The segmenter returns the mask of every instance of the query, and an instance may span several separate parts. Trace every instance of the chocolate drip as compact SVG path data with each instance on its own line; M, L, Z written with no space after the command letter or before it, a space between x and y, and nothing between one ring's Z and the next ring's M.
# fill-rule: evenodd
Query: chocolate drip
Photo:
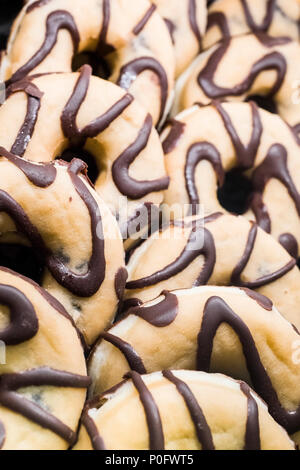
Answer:
M211 276L216 262L216 253L214 240L211 234L203 225L210 220L204 219L202 220L195 220L185 225L187 227L191 227L191 233L187 243L182 252L176 260L161 270L146 277L141 279L128 282L126 286L127 289L140 289L158 284L163 281L167 280L181 272L185 269L197 258L202 255L205 257L205 262L202 270L199 276L195 281L194 286L205 285ZM203 231L202 244L198 239L199 235L198 230Z
M175 46L175 39L174 34L176 30L176 24L175 26L174 22L167 18L163 18L166 24L170 34L173 46L174 44Z
M81 129L78 129L76 122L77 115L82 104L86 97L88 91L92 70L89 65L84 65L80 70L80 74L72 94L62 113L61 120L62 129L64 134L71 142L75 146L80 144L82 145L87 138L93 138L108 128L111 123L132 103L133 99L131 95L127 94L114 104L107 112L93 120L90 124Z
M300 407L294 411L290 411L283 408L265 368L262 363L254 340L248 327L239 316L235 314L231 308L220 297L212 296L206 303L204 310L201 328L198 338L197 365L197 369L202 371L209 372L213 348L214 339L218 329L221 324L226 323L231 327L238 336L241 343L249 374L255 390L263 399L268 405L270 413L278 423L285 427L289 433L293 433L299 430L300 420ZM257 417L253 404L248 401L248 420L246 438L246 446L258 445L259 442ZM251 419L249 416L251 412Z
M257 302L261 307L268 311L272 311L273 307L273 303L270 299L263 295L255 291L251 290L247 288L239 288L242 290L251 298Z
M241 381L240 386L241 390L247 398L247 420L246 424L245 445L244 450L261 450L260 436L259 415L258 406L256 401L253 397L250 389L246 383L242 382Z
M293 258L297 259L298 257L298 243L296 239L292 234L288 233L283 233L285 234L280 235L279 240L280 244L284 247Z
M109 48L108 47L107 42L107 38L110 20L110 0L102 0L102 13L103 17L102 28L99 36L98 51L99 54L105 54Z
M70 388L87 388L91 382L89 377L48 368L40 368L22 372L9 374L4 374L0 376L0 404L5 407L21 415L44 428L50 430L67 441L71 445L75 443L76 439L76 433L70 428L53 415L49 413L38 405L17 393L18 389L34 386L48 386Z
M133 34L137 36L137 35L141 34L140 33L144 28L152 16L157 7L153 3L147 11L143 17L135 27L133 30Z
M53 0L37 0L37 1L31 4L27 7L26 12L27 14L34 10L34 9L39 8L45 5L51 1Z
M6 434L5 429L3 424L0 420L0 448L1 450L4 445L6 436Z
M258 24L255 22L246 0L241 0L241 2L244 12L246 20L247 23L250 29L251 30L255 32L265 32L270 28L273 18L275 10L276 4L276 0L268 0L266 13L264 18L261 24Z
M237 156L239 166L244 169L248 169L252 167L254 163L258 150L261 140L263 129L257 105L253 102L250 102L250 104L252 115L252 132L250 142L245 146L242 142L233 124L229 115L221 104L220 102L215 101L213 104L220 115L223 121L225 128L227 132L230 137L231 141L236 152L236 158Z
M293 269L296 264L296 260L291 260L287 265L273 273L264 276L254 281L250 281L246 282L241 280L241 275L248 263L252 253L257 235L258 228L256 224L252 223L252 226L248 238L245 250L241 259L237 265L234 269L232 273L231 279L231 283L236 286L245 287L250 289L254 289L258 288L275 281L280 278Z
M211 430L207 422L202 410L189 386L185 382L181 380L177 377L170 371L163 371L163 376L168 380L175 385L177 390L182 396L188 409L195 428L198 439L202 446L202 450L215 450Z
M109 333L101 333L100 337L111 344L118 349L119 349L126 359L131 370L133 370L141 374L146 374L147 372L141 358L135 350L130 344L118 337Z
M72 16L69 12L61 10L57 10L49 14L46 24L46 35L43 43L39 50L33 55L29 61L17 70L12 76L8 82L8 84L22 79L36 68L40 64L41 64L54 47L57 41L59 31L63 29L68 30L72 38L75 53L77 52L80 40L79 32Z
M10 312L10 323L4 330L0 330L0 340L4 342L7 345L17 345L29 340L35 336L38 330L39 324L35 310L29 299L19 290L12 286L0 284L0 303L8 307Z
M268 233L271 233L271 220L268 211L267 206L264 204L262 196L260 193L255 192L252 197L251 206L251 208L255 216L258 226Z
M221 12L213 12L208 15L208 18L207 31L214 26L216 26L219 28L222 35L222 39L229 39L230 37L230 32L227 20L225 15Z
M275 52L267 54L262 58L255 62L245 80L231 88L227 88L216 85L213 80L216 71L228 48L229 48L231 40L229 39L223 41L217 49L210 56L206 65L198 76L198 83L205 93L208 98L215 99L223 98L227 96L240 96L249 91L254 82L261 72L269 70L273 70L277 72L277 77L273 86L268 93L267 96L273 96L278 92L284 80L287 68L287 64L285 59L282 54Z
M284 146L280 144L273 144L270 148L265 159L259 167L254 171L252 179L255 190L262 194L266 185L270 179L274 178L280 181L286 188L290 196L294 201L297 211L300 217L300 195L293 181L287 166L287 152Z
M112 173L113 179L117 187L122 194L134 200L136 200L141 198L152 192L158 192L167 189L169 184L169 177L164 177L156 180L148 181L138 181L129 176L129 167L146 147L152 131L152 117L148 114L143 126L139 132L136 140L126 149L123 152L115 161L112 167Z
M86 171L85 163L75 158L68 167L68 172L76 190L87 207L91 218L91 224L93 248L87 274L80 275L73 273L68 267L64 265L62 260L51 252L45 244L37 229L31 222L24 210L11 196L4 191L0 190L0 211L5 212L12 217L20 231L25 234L35 249L44 259L47 267L58 283L79 297L90 297L96 293L104 280L105 274L104 237L100 232L102 228L102 223L98 205L96 201L84 183L78 175L79 171ZM43 165L35 165L36 169L41 168L42 183L44 180L44 171L48 174ZM26 165L29 163L15 156L17 164L20 161L25 163L25 171L27 171ZM48 164L45 168L52 168ZM38 171L36 175L38 178ZM23 167L20 168L24 171Z
M149 307L142 306L139 304L136 306L132 307L126 312L126 316L133 315L138 316L152 325L156 327L166 327L174 322L178 314L178 301L176 295L173 294L167 291L163 291L161 295L164 295L165 298L159 303Z
M82 419L82 423L84 426L88 434L92 444L93 450L106 450L106 447L103 438L101 437L97 427L93 420L89 415L88 410L83 414Z
M181 122L174 119L171 119L169 123L171 126L170 131L168 135L163 142L162 145L164 153L167 154L173 151L176 147L182 135L183 135L186 124Z
M164 69L160 63L155 59L151 57L140 57L127 63L121 68L119 77L117 81L117 84L127 91L140 74L146 71L152 71L157 77L159 81L161 93L161 98L160 113L158 121L162 119L166 105L167 101L168 93L168 78L166 73Z
M88 265L88 272L84 275L78 275L71 273L59 259L53 257L48 261L49 268L55 278L63 279L63 284L72 292L79 296L85 297L89 297L93 295L98 291L104 280L106 269L106 265L104 247L104 238L102 220L98 204L91 193L87 188L85 184L78 175L81 172L86 171L86 167L85 163L77 159L73 159L68 169L68 172L77 192L87 207L91 220L92 244L92 255Z
M38 87L29 81L24 80L15 83L10 86L7 90L7 98L14 93L18 92L22 92L26 93L27 97L27 110L24 122L21 127L19 131L15 141L11 148L11 152L16 155L23 156L33 134L36 123L38 117L38 113L40 108L40 101L43 95L43 94L38 88Z
M152 395L148 389L140 375L134 371L130 371L126 376L126 378L132 379L133 385L137 390L139 394L140 400L144 408L149 432L149 450L164 450L164 437L161 419L158 407L157 406Z
M39 164L30 162L8 152L2 147L0 147L0 156L4 157L20 169L31 182L36 186L43 188L49 187L56 179L56 169L53 163L47 164Z
M196 0L189 0L188 11L190 25L199 45L199 51L201 51L202 42L202 38L197 19L197 9Z
M199 163L204 160L208 161L213 167L217 176L219 186L223 185L225 178L225 173L222 164L220 154L214 145L213 145L208 142L201 142L194 144L189 148L186 159L185 172L185 179L186 189L188 194L191 207L191 215L196 215L198 212L199 198L198 191L196 186L195 177L196 168Z
M118 300L121 301L123 300L123 297L127 279L128 278L128 274L127 269L122 267L122 268L119 269L115 277L115 290Z

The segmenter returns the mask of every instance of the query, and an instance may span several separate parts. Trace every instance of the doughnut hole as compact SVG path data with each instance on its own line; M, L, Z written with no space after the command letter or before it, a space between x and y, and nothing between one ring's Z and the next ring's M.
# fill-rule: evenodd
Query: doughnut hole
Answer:
M232 213L236 214L241 215L247 211L249 204L249 202L253 188L251 181L243 175L243 174L240 170L234 169L227 173L226 173L224 185L218 189L218 199L223 208Z
M84 52L74 55L72 62L72 71L77 72L83 65L87 64L92 67L93 75L97 76L106 80L108 80L111 74L111 67L106 59L95 52Z
M18 273L31 279L40 285L42 285L42 281L45 267L45 265L43 261L31 247L15 243L0 243L0 266L3 267L8 268Z
M87 164L87 168L88 176L90 180L93 184L95 183L101 171L101 170L98 166L94 157L90 152L79 146L77 147L69 147L64 150L60 155L55 158L57 159L61 159L67 162L71 162L72 158L78 158L82 160Z
M263 109L271 113L276 114L278 113L277 105L276 104L272 97L268 96L254 95L250 95L246 100L246 102L251 102L251 101L255 102L258 106L258 107Z

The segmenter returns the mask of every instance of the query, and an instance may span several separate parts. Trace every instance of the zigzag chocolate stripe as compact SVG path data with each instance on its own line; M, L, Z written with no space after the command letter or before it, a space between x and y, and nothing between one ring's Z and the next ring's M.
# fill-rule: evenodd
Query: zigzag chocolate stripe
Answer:
M72 446L76 440L76 433L56 417L45 410L38 405L17 393L18 389L34 386L48 386L72 388L87 388L90 384L90 377L83 376L46 367L17 373L7 374L0 375L0 404L5 407L23 416L42 427L50 430L64 439Z
M74 53L76 53L78 49L80 38L78 30L73 17L68 11L58 10L49 14L46 23L46 33L44 41L39 50L30 58L28 62L18 69L7 82L7 85L22 79L26 76L44 60L54 47L57 41L59 31L63 29L69 31L74 45Z

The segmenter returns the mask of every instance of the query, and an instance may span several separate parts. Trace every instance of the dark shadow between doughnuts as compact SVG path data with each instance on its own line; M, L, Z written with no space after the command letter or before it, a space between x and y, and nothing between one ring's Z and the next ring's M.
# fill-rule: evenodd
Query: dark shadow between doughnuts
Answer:
M8 268L34 281L40 285L42 285L42 282L44 271L45 266L42 260L31 247L17 244L0 243L0 266L3 267Z
M218 189L218 199L223 208L232 213L236 214L241 215L246 212L249 207L249 202L251 194L253 189L251 181L245 177L241 171L237 169L234 169L226 174L224 183L222 187Z

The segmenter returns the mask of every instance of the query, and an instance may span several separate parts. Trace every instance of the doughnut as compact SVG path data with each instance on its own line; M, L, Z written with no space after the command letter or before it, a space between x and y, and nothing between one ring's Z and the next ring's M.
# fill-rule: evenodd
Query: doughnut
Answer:
M294 450L294 445L282 427L277 424L270 415L261 399L243 382L237 382L223 375L192 371L166 371L141 376L136 372L129 373L127 381L90 403L83 415L79 438L73 450L102 450L106 449L119 450L227 450L265 450L269 449Z
M89 375L92 379L92 393L99 394L119 383L131 369L143 374L166 369L195 369L207 372L217 372L250 382L254 389L267 404L270 414L291 434L300 431L300 394L299 385L300 373L299 366L293 362L293 355L296 345L300 343L299 333L279 313L270 300L255 292L229 287L202 286L190 289L167 292L155 300L128 310L125 318L102 335L91 356L89 366Z
M80 159L75 159L69 164L63 161L47 164L39 164L27 161L0 148L0 205L1 209L0 228L0 243L29 243L45 267L42 282L43 287L59 301L73 318L88 344L92 343L97 337L113 320L124 286L126 275L124 264L124 248L117 223L107 207L90 185L85 176L85 165Z
M128 277L124 298L126 299L124 308L152 300L160 295L162 291L190 288L208 284L218 286L232 285L256 290L272 300L282 315L300 330L299 304L300 300L300 273L295 260L274 238L244 217L218 213L203 218L197 217L174 221L164 227L159 233L155 233L133 251L127 265Z
M6 344L6 364L0 364L0 448L4 450L65 450L75 443L77 428L86 397L86 390L90 383L87 373L82 344L72 319L55 298L30 280L4 268L0 268L0 340Z
M0 78L10 83L24 79L25 76L43 73L72 71L72 61L76 55L86 53L95 53L97 57L96 62L100 65L100 59L105 59L105 76L131 93L148 109L156 123L162 120L169 106L168 101L171 99L175 72L175 54L168 28L163 20L147 0L31 0L23 9L16 19L12 28L5 57L1 65Z
M159 13L164 19L169 29L175 50L176 64L176 76L178 77L190 64L202 48L202 39L204 36L207 20L207 9L205 0L151 0L157 7Z
M300 43L287 38L271 38L265 35L249 34L226 39L213 46L198 56L192 64L184 73L177 82L176 95L172 113L174 115L196 103L203 105L209 104L214 100L218 99L228 101L244 101L254 96L267 98L276 109L279 115L291 125L298 134L300 130L300 113L299 84L300 68L298 59L300 52Z
M210 47L220 41L235 36L240 36L251 32L260 34L262 33L272 37L288 37L297 41L300 39L299 31L300 7L298 0L220 0L209 7L208 22L208 27L202 43L204 49Z
M257 221L258 225L276 238L295 257L299 257L300 235L300 158L299 146L291 129L279 116L258 108L254 103L222 103L215 101L212 105L200 108L196 106L183 112L174 119L162 135L167 171L170 178L170 185L165 194L165 203L173 207L175 216L196 214L200 206L207 214L224 210L218 200L218 188L224 184L226 172L235 168L246 171L252 183L252 210L244 215Z
M85 64L78 73L49 74L15 83L8 88L7 99L0 109L0 145L14 153L28 160L42 162L49 162L62 155L65 149L70 148L72 154L76 155L78 147L83 148L91 153L96 163L99 173L95 183L96 190L122 225L135 216L138 208L147 204L158 206L163 201L163 190L167 189L169 182L165 170L163 153L159 137L152 125L152 118L128 93L111 83L91 75L91 67Z

